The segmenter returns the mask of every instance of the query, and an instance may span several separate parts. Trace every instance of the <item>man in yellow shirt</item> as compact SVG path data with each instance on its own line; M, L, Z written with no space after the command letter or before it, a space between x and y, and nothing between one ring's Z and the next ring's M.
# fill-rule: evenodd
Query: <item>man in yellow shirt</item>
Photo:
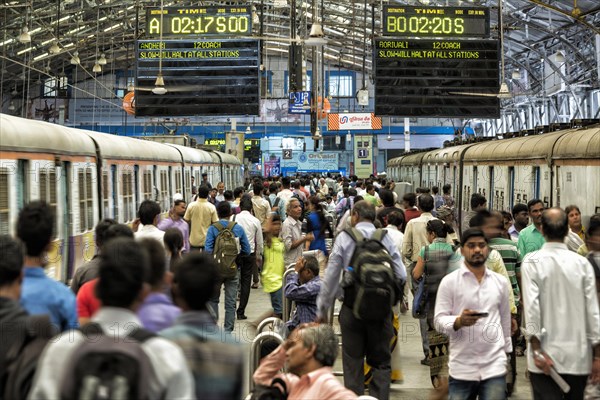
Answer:
M198 199L189 205L184 216L184 220L190 224L190 235L189 239L190 245L190 251L203 251L204 249L207 231L209 226L218 220L218 218L215 206L207 201L209 190L208 186L202 186L198 188Z

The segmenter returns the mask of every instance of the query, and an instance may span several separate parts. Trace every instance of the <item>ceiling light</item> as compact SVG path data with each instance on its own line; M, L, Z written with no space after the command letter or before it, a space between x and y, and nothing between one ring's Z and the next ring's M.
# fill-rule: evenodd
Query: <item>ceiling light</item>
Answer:
M80 60L78 51L75 51L73 54L72 59L71 57L70 63L73 65L78 65L80 64Z
M22 30L22 33L19 35L18 40L22 43L27 43L31 42L31 36L30 34L27 26L24 26Z
M12 95L13 97L18 95L18 90L17 92L16 85L10 93L11 97Z
M391 141L393 140L391 134L388 133L387 137L386 138L387 141Z
M152 89L152 93L153 93L157 95L163 95L167 93L168 92L167 89L161 86L158 86Z
M503 82L500 87L498 95L499 98L507 98L511 97L511 95L507 85L505 82Z
M520 71L518 69L514 69L512 73L512 79L515 80L520 80L522 76L521 75Z
M308 98L304 98L302 108L304 110L310 110L310 108L311 108L309 103L307 99Z
M16 110L16 108L14 102L15 101L11 101L8 107L8 111L10 111L11 112Z
M317 125L317 127L314 134L313 138L314 140L318 140L322 139L322 137L321 132L319 127Z
M309 38L304 41L304 45L312 47L320 47L326 44L328 40L324 39L324 35L321 24L314 23L311 27L311 32L310 30Z
M565 62L565 57L561 51L558 51L555 55L555 62L561 64Z
M249 125L248 125L245 132L246 132L247 136L249 134L252 134L252 131Z
M102 68L100 64L97 62L96 62L93 67L92 70L94 73L98 73L102 72Z
M97 62L97 63L101 65L105 65L107 64L107 60L104 53L101 53L101 55Z
M59 46L58 45L57 41L54 41L50 48L48 50L50 54L58 54L61 50Z
M135 86L131 83L129 83L127 87L127 89L130 93L131 92L135 90Z
M160 74L159 74L156 79L155 84L157 86L164 86L164 79L162 75Z

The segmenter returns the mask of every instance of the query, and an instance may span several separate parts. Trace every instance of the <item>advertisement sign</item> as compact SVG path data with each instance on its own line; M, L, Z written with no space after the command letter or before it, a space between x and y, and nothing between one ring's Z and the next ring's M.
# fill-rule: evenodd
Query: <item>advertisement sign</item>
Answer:
M289 103L288 114L310 114L310 108L304 109L304 103L310 105L310 92L306 91L301 92L289 92Z
M268 177L280 175L281 169L280 162L280 158L275 158L277 159L272 159L264 162L264 176Z
M382 122L381 118L377 117L372 113L341 113L337 114L328 114L328 130L332 131L343 130L378 130L382 129Z
M304 153L300 153L297 160L298 160L297 169L304 171L314 171L337 170L339 169L338 158L338 153L332 152L308 152Z

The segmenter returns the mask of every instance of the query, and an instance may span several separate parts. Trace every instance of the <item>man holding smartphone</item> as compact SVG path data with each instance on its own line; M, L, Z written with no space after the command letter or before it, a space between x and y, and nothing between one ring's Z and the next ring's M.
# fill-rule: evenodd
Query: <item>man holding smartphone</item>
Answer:
M503 276L487 269L484 264L489 254L488 240L480 229L471 228L464 232L461 239L461 252L464 258L460 268L445 276L440 283L436 300L434 321L437 331L448 336L450 341L449 384L450 400L470 399L479 396L479 400L497 400L506 398L506 354L513 350L510 337L511 325L511 318L509 300L509 284Z

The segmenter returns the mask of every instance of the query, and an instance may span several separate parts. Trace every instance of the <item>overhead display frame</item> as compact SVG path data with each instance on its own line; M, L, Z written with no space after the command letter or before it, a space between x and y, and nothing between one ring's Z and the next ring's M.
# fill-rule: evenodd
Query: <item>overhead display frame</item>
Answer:
M379 116L434 117L465 117L498 118L500 114L499 101L497 94L499 90L499 41L484 39L471 40L389 39L381 38L375 40L374 52L375 92L375 114Z
M253 115L259 115L260 85L260 64L259 41L255 39L224 39L220 38L201 40L184 38L175 40L138 40L136 46L136 116ZM165 95L152 93L159 71L164 80Z
M217 35L224 36L241 35L250 36L252 32L252 15L250 6L198 6L194 7L182 7L146 8L146 36L151 37L184 36Z
M445 7L423 6L383 5L383 36L417 37L452 37L456 38L471 37L490 37L490 15L489 8L483 7Z

